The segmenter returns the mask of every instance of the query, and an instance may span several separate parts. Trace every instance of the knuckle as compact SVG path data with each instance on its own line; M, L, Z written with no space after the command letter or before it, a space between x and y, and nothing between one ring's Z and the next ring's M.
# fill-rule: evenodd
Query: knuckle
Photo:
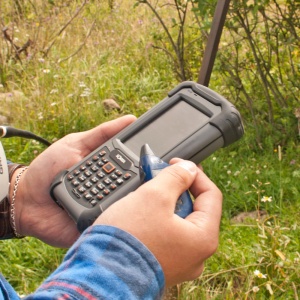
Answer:
M179 172L179 170L175 168L169 168L166 170L169 174L169 175L175 179L176 185L185 186L188 180L188 176L184 173L186 172Z

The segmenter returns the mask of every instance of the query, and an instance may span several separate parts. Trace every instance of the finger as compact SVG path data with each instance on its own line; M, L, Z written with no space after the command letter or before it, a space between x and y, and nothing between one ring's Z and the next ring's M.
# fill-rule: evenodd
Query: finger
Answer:
M83 143L86 148L90 152L98 147L105 142L111 138L123 129L132 123L136 120L136 117L132 115L127 115L117 119L104 123L92 129L85 132L83 132L78 136L78 140L82 143Z
M153 201L151 201L151 205L155 205L166 206L170 208L170 212L174 213L174 208L177 201L180 195L186 190L187 190L194 180L196 175L198 171L197 166L193 163L189 161L181 160L181 161L168 167L164 169L153 179L141 187L141 192L146 193L156 193L156 195L153 195ZM156 198L160 202L156 204ZM147 191L144 190L147 189Z
M198 226L205 227L217 233L219 229L219 227L222 211L222 193L214 183L206 176L204 172L198 169L197 175L194 182L190 188L191 193L195 196L194 208L194 212L189 216L188 215L189 220L196 224Z
M182 160L183 160L183 159L175 157L176 158L172 158L169 163L172 164L176 163ZM203 169L202 165L198 164L198 169L199 167L202 171Z
M198 168L199 170L195 180L192 185L189 189L195 198L194 205L194 212L198 212L197 215L192 213L192 218L189 219L194 221L198 224L200 219L202 224L206 219L210 219L208 224L214 223L212 225L218 225L220 221L222 210L222 195L220 191L214 183L207 177L203 171L201 166L199 164ZM179 158L174 158L169 162L172 164L183 160Z
M196 199L194 206L194 210L204 211L204 208L207 207L206 202L212 206L216 214L219 215L222 209L222 195L220 191L217 187L207 176L203 171L202 166L198 165L199 170L196 178L193 184L189 189L192 193ZM180 158L174 158L169 162L172 164L183 160ZM215 199L215 201L200 201L202 198L206 199L207 195L211 198Z

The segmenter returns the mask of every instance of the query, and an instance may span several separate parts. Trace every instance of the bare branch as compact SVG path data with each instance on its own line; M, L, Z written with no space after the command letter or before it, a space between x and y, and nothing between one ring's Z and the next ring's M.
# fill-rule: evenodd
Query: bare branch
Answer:
M2 30L5 41L6 40L10 43L15 52L15 57L21 62L20 54L23 52L25 52L26 56L28 55L27 48L33 44L32 40L28 39L28 41L22 46L21 47L15 44L12 39L8 33L8 27L4 27Z
M93 21L95 22L93 22L91 27L88 32L83 42L78 48L77 50L72 53L72 54L65 58L60 59L59 58L58 63L61 63L65 61L78 54L82 49L85 45L88 39L91 34L96 22L96 20Z
M89 1L85 0L84 1L81 6L77 9L76 13L64 24L58 32L55 37L47 48L43 51L45 56L47 56L52 47L55 43L57 39L64 31L72 22L76 17L78 17L81 12L87 3Z

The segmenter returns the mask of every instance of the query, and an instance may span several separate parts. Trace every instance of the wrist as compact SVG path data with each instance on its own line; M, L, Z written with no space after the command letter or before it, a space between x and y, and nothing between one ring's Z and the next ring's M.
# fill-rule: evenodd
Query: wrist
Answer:
M23 202L23 190L21 181L24 174L27 170L29 168L22 165L17 165L14 169L10 174L10 187L9 191L10 213L10 223L15 237L20 238L24 236L22 230L21 222L20 221L22 213Z
M3 239L9 239L17 237L13 229L11 222L11 211L10 198L10 194L11 188L9 188L8 194L4 199L0 199L0 240ZM8 165L8 171L9 181L12 185L12 179L14 183L14 179L13 177L19 168L23 167L23 165L11 163L9 164Z
M3 198L5 199L1 199L0 206L0 240L5 239L10 239L15 237L13 230L10 223L10 207L8 197Z

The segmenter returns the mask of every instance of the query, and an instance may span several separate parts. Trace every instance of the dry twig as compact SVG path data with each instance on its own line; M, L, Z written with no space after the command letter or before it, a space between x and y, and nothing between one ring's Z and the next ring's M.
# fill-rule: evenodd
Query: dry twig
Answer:
M23 51L27 57L28 56L28 52L27 49L33 44L32 40L28 39L28 41L21 46L16 45L8 33L9 28L8 27L4 27L2 30L5 41L6 40L10 43L15 52L15 56L21 63L21 60L20 55Z
M49 52L59 36L64 32L64 31L72 22L81 12L85 6L87 4L88 0L84 0L84 1L81 6L77 9L76 13L63 25L54 38L50 44L43 52L44 52L44 56L47 56Z

